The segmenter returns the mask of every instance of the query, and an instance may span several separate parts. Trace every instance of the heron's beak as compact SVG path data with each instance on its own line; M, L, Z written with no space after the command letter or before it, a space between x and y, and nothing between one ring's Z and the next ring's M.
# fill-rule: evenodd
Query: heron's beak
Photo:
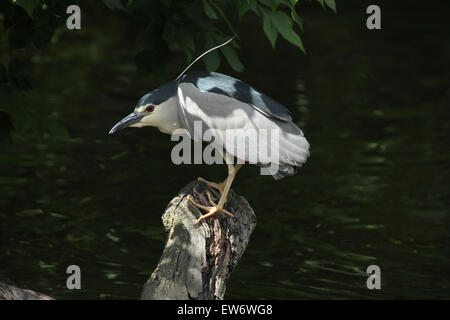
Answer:
M133 124L140 122L144 115L137 113L133 112L117 123L109 132L109 134L112 134L117 131L125 128L128 127Z

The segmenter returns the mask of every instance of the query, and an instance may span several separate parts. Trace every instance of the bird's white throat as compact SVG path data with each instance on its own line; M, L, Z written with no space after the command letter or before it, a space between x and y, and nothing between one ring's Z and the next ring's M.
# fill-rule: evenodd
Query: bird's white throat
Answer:
M143 126L153 126L158 128L162 132L167 134L171 134L175 130L182 127L179 118L178 106L176 97L172 97L167 100L156 107L154 111L150 114L144 117L139 123Z

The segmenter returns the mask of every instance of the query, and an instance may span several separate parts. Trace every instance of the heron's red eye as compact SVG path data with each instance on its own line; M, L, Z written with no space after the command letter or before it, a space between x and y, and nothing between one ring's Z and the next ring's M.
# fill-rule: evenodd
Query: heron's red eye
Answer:
M155 108L155 106L154 105L151 105L147 106L145 110L148 112L153 112Z

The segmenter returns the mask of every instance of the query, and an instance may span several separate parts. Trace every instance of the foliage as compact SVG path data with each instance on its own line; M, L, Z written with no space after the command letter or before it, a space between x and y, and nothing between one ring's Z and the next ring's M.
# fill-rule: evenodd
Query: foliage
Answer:
M36 0L16 0L14 1L0 1L0 8L0 60L0 95L1 99L0 110L0 139L2 143L9 140L9 134L13 128L21 132L32 132L40 136L46 133L63 138L68 136L65 128L59 123L53 114L40 114L26 103L24 98L37 86L38 82L33 73L33 51L38 50L48 45L56 30L65 24L65 11L71 1L48 0L44 1Z
M234 26L237 18L241 21L250 11L262 18L263 30L274 48L279 33L284 39L299 47L305 53L303 44L299 35L295 30L294 25L298 25L303 31L303 21L297 13L295 7L299 0L236 0L232 1L204 0L199 1L181 0L161 0L157 1L139 0L122 1L118 0L102 0L110 9L124 11L140 22L142 31L137 38L138 43L141 47L141 51L138 55L137 62L140 67L151 71L153 66L161 64L161 59L170 60L170 54L169 45L173 45L184 52L188 61L192 60L195 55L229 39L230 35L237 34ZM220 50L227 62L238 73L244 69L236 51L239 45L235 41L232 45L224 47ZM219 53L214 52L204 58L207 69L215 70L220 66L221 60ZM324 7L326 5L335 11L335 0L316 0ZM225 30L220 26L225 26Z
M28 120L24 121L21 111L26 107L16 98L35 88L39 81L33 73L33 52L46 47L58 31L63 32L67 16L66 9L70 4L77 4L81 7L82 15L94 8L101 6L108 8L118 14L121 23L128 23L136 29L136 52L135 61L139 72L148 73L160 70L171 61L176 51L182 51L189 62L204 51L230 38L232 34L237 34L235 27L251 13L258 15L262 22L262 29L274 48L279 35L305 52L301 38L295 27L303 31L303 22L295 8L298 0L166 0L105 0L101 2L60 0L1 0L0 5L0 36L1 40L0 69L0 94L4 97L0 106L0 124L2 128L0 135L4 135L12 129L11 121L15 128L24 131L32 131L41 126L43 132L58 132L64 137L68 137L65 129L59 126L54 116L43 117L36 112L27 112ZM237 40L228 45L204 57L204 62L208 70L215 70L219 68L223 59L237 72L241 72L244 68L237 51L239 47ZM323 7L327 6L335 11L335 0L317 0ZM35 123L39 117L43 124Z

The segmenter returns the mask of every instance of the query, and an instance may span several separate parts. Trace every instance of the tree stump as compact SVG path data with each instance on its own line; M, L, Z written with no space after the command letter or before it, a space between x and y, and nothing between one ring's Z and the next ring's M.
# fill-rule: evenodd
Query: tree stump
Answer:
M21 289L17 287L0 282L0 300L55 300L50 297L45 295L31 290L25 289Z
M145 284L142 294L140 299L181 299L204 300L220 300L224 298L227 281L246 248L251 234L256 226L256 216L247 201L230 190L225 208L235 216L231 218L219 213L196 224L197 220L203 213L186 198L190 193L196 201L206 206L210 206L206 194L207 189L217 202L220 195L218 191L201 181L195 181L188 184L169 204L162 216L163 225L168 233L168 239L162 255L157 267Z

